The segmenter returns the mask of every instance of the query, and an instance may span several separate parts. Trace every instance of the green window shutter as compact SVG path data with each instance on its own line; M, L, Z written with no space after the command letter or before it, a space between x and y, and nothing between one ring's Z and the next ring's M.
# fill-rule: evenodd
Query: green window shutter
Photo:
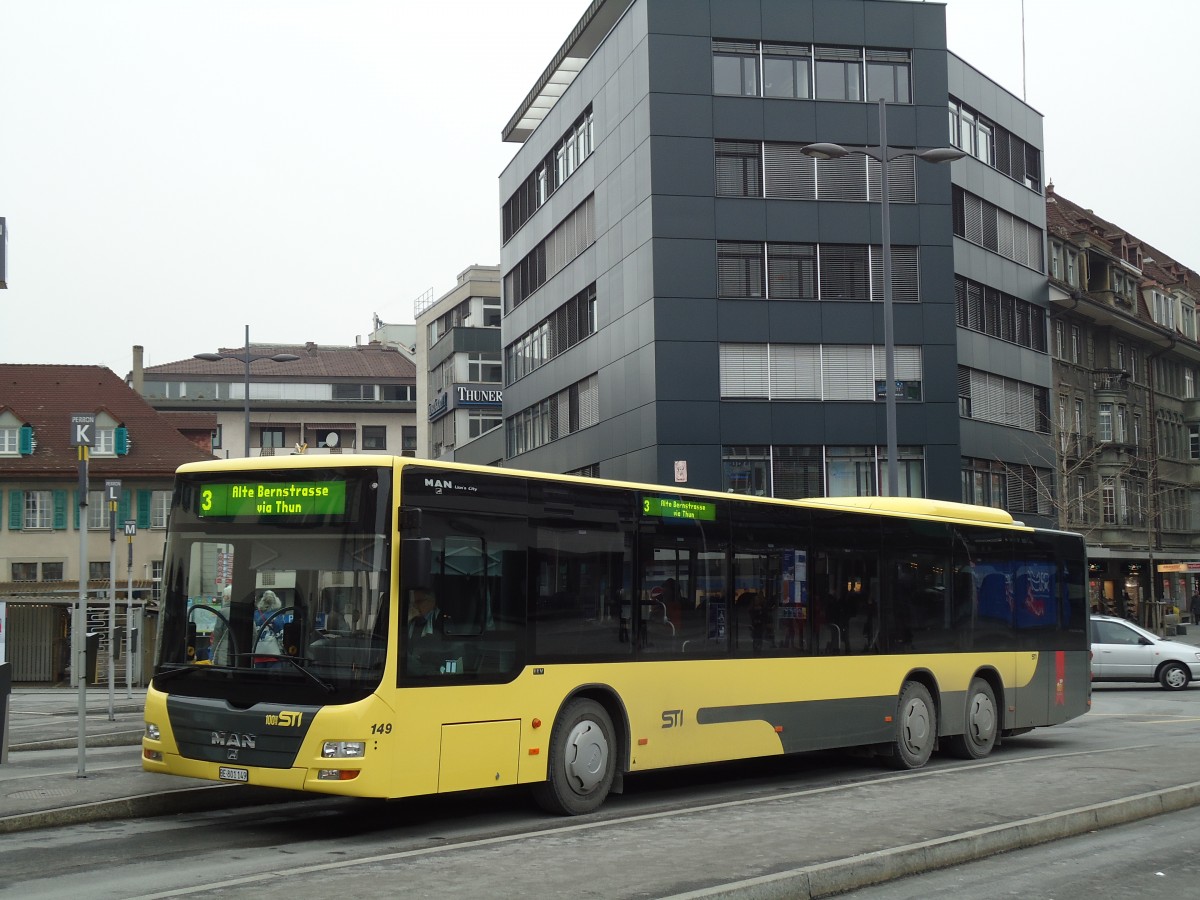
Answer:
M33 428L27 425L21 427L19 431L19 444L18 453L23 456L33 454Z
M124 455L128 454L128 429L122 426L115 429L114 441L115 451L116 455Z
M123 532L123 523L130 518L130 514L132 503L132 492L128 489L122 489L120 499L118 504L117 521L117 532Z
M66 530L66 514L67 490L55 490L53 493L53 528L56 530Z
M10 490L9 513L9 530L22 530L23 518L24 496L24 492L20 490Z
M79 494L79 490L72 491L73 505L73 526L74 530L80 530L80 517Z
M138 490L137 495L137 528L144 529L150 527L152 491L148 490Z

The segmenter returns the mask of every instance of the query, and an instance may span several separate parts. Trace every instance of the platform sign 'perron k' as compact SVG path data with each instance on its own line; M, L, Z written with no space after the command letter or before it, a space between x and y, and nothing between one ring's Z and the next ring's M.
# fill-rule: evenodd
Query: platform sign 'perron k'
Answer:
M94 434L96 418L94 414L72 414L71 419L71 438L70 447L91 447L94 443Z

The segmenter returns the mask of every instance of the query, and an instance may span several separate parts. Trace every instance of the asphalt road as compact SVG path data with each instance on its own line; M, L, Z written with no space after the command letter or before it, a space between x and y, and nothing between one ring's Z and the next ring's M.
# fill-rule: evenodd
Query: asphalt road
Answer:
M968 762L938 757L924 770L908 774L885 771L872 762L833 754L697 768L628 779L627 791L590 818L559 819L536 812L523 789L508 789L389 803L335 800L87 824L7 835L0 843L0 896L71 898L193 896L287 898L330 895L444 897L480 893L491 899L542 897L660 898L821 896L836 885L862 884L980 856L1161 811L1163 796L1200 803L1200 688L1172 694L1153 687L1097 688L1094 712L1082 719L1006 742L988 761ZM1002 880L994 893L965 891L958 896L1009 896Z

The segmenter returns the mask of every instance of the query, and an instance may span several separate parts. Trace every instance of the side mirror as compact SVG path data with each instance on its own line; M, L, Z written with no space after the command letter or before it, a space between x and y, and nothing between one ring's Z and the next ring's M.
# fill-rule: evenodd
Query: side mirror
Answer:
M432 577L432 540L428 538L405 538L401 540L400 582L404 590L426 589L431 587Z

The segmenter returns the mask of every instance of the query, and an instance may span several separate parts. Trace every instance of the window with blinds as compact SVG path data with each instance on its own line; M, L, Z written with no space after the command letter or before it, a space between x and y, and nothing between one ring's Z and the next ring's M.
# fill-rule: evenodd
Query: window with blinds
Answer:
M904 49L849 47L815 47L809 44L777 43L724 39L716 39L712 41L713 65L713 92L718 95L757 96L780 98L855 101L883 99L891 103L912 103L911 51Z
M823 461L822 446L777 446L772 448L773 488L773 496L786 499L798 499L824 496Z
M1025 266L1040 272L1044 271L1044 236L1041 229L956 186L953 190L953 222L956 235Z
M759 299L845 301L882 301L884 297L882 247L857 245L771 243L765 244L765 273L763 243L717 241L718 297L726 299ZM892 246L892 289L895 302L918 302L920 298L918 247Z
M977 420L1005 425L1040 433L1050 433L1049 392L1047 388L1011 379L992 373L959 366L958 377L961 415Z
M817 296L817 249L815 244L794 244L768 243L767 248L767 264L769 297L776 299L816 300Z
M867 48L866 53L866 74L867 90L866 99L875 101L882 99L890 103L910 103L912 97L911 88L910 55L908 50L884 50Z
M849 345L724 343L719 346L719 372L721 399L807 400L812 401L875 401L883 398L877 385L886 377L886 365L883 348L869 345ZM910 387L898 399L920 401L923 369L921 348L917 346L897 346L895 350L895 377Z
M999 338L1042 353L1048 352L1048 340L1046 330L1046 313L1044 309L1032 303L1003 293L960 276L955 276L955 287L958 326Z
M887 170L889 185L889 202L916 203L916 181L917 161L915 156L902 156L889 161ZM870 157L859 157L866 160L869 191L868 199L875 202L880 202L882 198L881 166L878 161Z
M713 60L713 94L745 96L758 96L759 46L757 41L715 40L712 42Z
M518 189L502 208L503 241L507 242L546 201L551 194L590 156L594 148L593 112L590 104Z
M952 96L949 101L949 135L951 144L970 153L988 165L1028 188L1040 194L1042 189L1041 168L1041 153L1037 148L991 121ZM987 150L979 146L980 134L990 134L991 138Z
M758 197L763 196L762 148L760 142L716 140L715 145L716 169L716 192L717 196Z
M854 301L871 300L871 284L868 247L860 245L821 244L819 248L820 268L820 299L827 301L849 300Z
M762 48L763 60L763 96L770 97L805 99L812 98L812 79L811 68L812 50L810 45L782 44L765 43Z
M746 344L724 343L719 346L719 370L721 398L746 398L769 399L768 358L766 344Z
M802 153L803 144L774 142L765 142L762 147L765 196L770 199L819 200L846 202L880 202L882 197L880 165L877 161L861 154L852 154L835 160L815 160ZM888 165L889 202L916 203L916 160L912 155L893 159Z
M858 101L863 99L863 48L823 47L815 47L814 52L815 64L816 100L835 100Z
M507 384L511 384L573 347L596 332L596 285L593 283L573 297L536 325L505 348L505 378Z
M598 375L593 374L507 418L505 422L506 453L508 459L589 427L599 423Z
M767 142L763 145L765 180L765 196L774 199L813 200L817 199L816 186L816 161L801 152L802 144Z
M589 195L582 203L569 213L559 225L506 275L504 280L506 304L511 311L595 242L594 195Z
M892 265L892 293L894 302L919 302L919 271L917 246L897 246L893 245L891 249ZM884 296L882 246L871 246L870 251L870 263L872 283L871 299L881 301Z
M739 299L765 297L765 279L764 246L760 243L717 241L717 254L718 297Z

